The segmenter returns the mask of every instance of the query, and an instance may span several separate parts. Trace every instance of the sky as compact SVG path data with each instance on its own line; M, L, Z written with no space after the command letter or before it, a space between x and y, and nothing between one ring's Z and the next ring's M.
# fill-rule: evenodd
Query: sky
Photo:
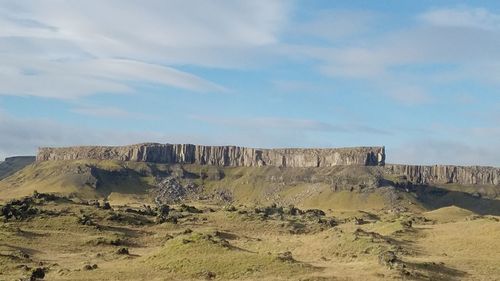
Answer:
M415 164L500 165L500 1L362 1L307 1L253 0L249 1L123 0L54 0L48 1L0 0L0 158L17 155L34 155L39 146L100 145L119 145L145 142L235 145L265 148L284 147L386 146L387 162Z

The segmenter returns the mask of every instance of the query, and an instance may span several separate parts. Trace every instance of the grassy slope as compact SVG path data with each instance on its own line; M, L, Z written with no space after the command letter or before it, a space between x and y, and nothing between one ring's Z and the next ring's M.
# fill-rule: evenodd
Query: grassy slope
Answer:
M203 210L214 209L200 214L189 214L177 224L167 223L159 224L149 223L153 218L133 215L119 211L105 210L61 200L35 206L41 210L52 211L21 222L17 221L0 222L0 280L13 280L30 274L21 267L25 265L33 268L41 265L48 268L46 280L204 280L209 272L214 273L217 280L400 280L399 272L378 264L377 255L389 249L399 249L398 255L414 273L407 280L493 280L500 275L497 265L500 251L499 245L500 225L493 217L477 217L471 220L465 218L459 219L447 209L437 211L445 221L452 221L447 215L453 216L453 222L415 223L412 228L405 227L403 222L415 216L411 213L397 214L386 212L357 212L356 217L365 217L366 224L358 225L349 220L341 222L353 214L336 215L339 224L336 228L327 227L308 217L274 216L264 220L252 212L252 208L238 208L249 213L227 212L215 206L204 206ZM85 213L98 227L79 224L77 219ZM127 217L127 221L112 221L108 219L114 212ZM294 261L279 260L280 253L291 251ZM299 222L305 231L301 234L293 234L289 231ZM131 255L117 255L116 250L124 246L128 247ZM88 264L97 264L99 269L87 271L82 268ZM121 247L109 243L121 238ZM371 235L356 235L360 228Z
M332 179L354 184L374 181L376 172L363 167L340 167L316 169L281 169L274 167L263 167L255 168L241 167L235 168L229 167L223 168L189 165L183 167L131 162L107 161L57 161L36 163L1 181L0 182L0 200L29 195L35 190L42 192L54 192L64 194L74 194L79 197L92 198L106 198L115 204L133 204L133 202L152 202L148 192L153 186L155 173L174 173L180 169L183 173L199 184L204 186L205 193L210 194L219 190L224 190L230 193L236 204L255 205L265 205L275 202L281 205L293 204L304 208L341 209L380 209L391 205L391 192L377 190L363 193L346 191L332 192ZM203 173L213 173L215 169L220 169L224 176L221 180L203 179L197 176ZM95 187L95 180L99 178L99 184ZM90 166L95 167L94 172L90 172Z
M34 162L35 158L36 157L28 156L22 156L18 157L14 157L6 158L4 162L0 162L0 180L9 176L22 169L28 165Z
M490 218L481 218L474 220L457 220L453 214L453 218L444 218L445 221L455 221L450 223L441 223L419 228L423 235L423 239L416 240L416 246L421 252L422 256L411 259L411 261L420 262L425 259L430 260L438 264L442 264L449 268L448 272L453 276L455 280L500 280L500 268L498 264L500 257L500 223Z
M454 204L470 206L480 204L485 201L456 191L439 195L435 193L419 198L423 203L412 193L396 192L387 187L371 192L331 191L331 185L325 179L338 176L348 184L356 179L368 182L378 173L377 169L284 169L263 167L259 168L223 168L224 176L222 180L194 178L193 180L205 186L207 193L222 189L231 191L238 209L245 209L249 214L223 211L217 205L203 206L208 202L192 202L203 208L211 207L217 211L189 216L174 224L144 224L116 222L107 219L113 212L64 201L49 203L38 208L57 211L60 215L42 215L23 222L0 222L0 280L12 280L28 274L19 265L37 266L39 262L49 268L47 280L169 280L204 279L208 271L214 272L219 280L288 280L401 280L399 273L380 265L377 260L378 253L391 249L403 249L401 256L410 269L422 275L412 277L422 280L493 280L500 275L497 265L499 258L500 224L491 217L478 217L471 211L457 207L438 208ZM0 182L0 200L31 194L35 189L41 192L73 193L86 198L108 198L113 205L151 203L147 190L153 185L154 173L179 172L179 167L110 161L63 161L38 163L31 165ZM254 206L270 205L273 201L285 205L292 203L302 208L321 208L338 221L340 225L331 229L314 220L275 217L265 220L251 213ZM186 165L184 174L217 173L218 167ZM125 256L116 254L117 247L108 243L118 238L122 239L132 254ZM100 228L78 224L78 218L83 214L91 215ZM89 165L95 166L102 185L93 188ZM216 239L207 239L206 233L213 235L217 231L224 233L230 247ZM296 262L283 262L277 258L279 254L290 250ZM417 219L411 229L405 228L403 223L409 219L424 216L432 222ZM402 205L414 212L400 214L387 210ZM90 271L82 270L83 265L97 263L100 268ZM381 236L357 235L358 228ZM353 217L365 219L365 224L355 225ZM493 210L499 205L497 200L489 200ZM304 230L303 234L291 234L291 230ZM23 258L21 253L29 253L30 259ZM433 211L423 213L425 206ZM188 228L194 232L182 234Z
M432 188L418 188L417 194L395 191L389 188L384 188L360 192L350 192L348 186L370 185L383 175L380 167L289 168L285 169L274 167L221 167L189 165L177 166L131 162L86 160L84 161L52 161L33 164L0 181L0 201L31 194L33 190L66 194L72 193L79 197L92 198L106 198L113 203L122 205L137 202L151 202L150 190L154 185L155 175L183 174L191 180L203 186L206 194L224 191L232 196L235 204L254 205L264 205L274 203L286 206L292 204L303 208L340 209L344 210L379 209L401 206L416 211L431 210L453 205L482 214L500 215L500 202L494 198L477 198L470 194L479 189L493 195L499 187L483 186L478 187L449 185ZM220 174L223 179L216 179L209 175ZM341 187L332 193L334 186ZM90 170L90 166L94 167L93 175ZM200 177L204 173L208 178ZM94 184L98 178L100 184Z

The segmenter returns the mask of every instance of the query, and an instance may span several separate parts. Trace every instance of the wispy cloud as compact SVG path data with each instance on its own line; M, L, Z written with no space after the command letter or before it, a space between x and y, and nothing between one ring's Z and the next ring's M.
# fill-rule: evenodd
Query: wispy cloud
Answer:
M386 162L395 163L400 163L424 165L446 164L463 165L481 165L500 166L500 147L496 146L476 145L471 145L464 142L458 141L430 139L422 139L409 142L405 142L398 146L387 149L388 158Z
M0 160L8 156L25 155L35 155L38 147L49 146L97 145L125 145L135 143L149 142L172 143L186 143L217 144L217 139L209 135L199 135L195 133L185 134L181 133L171 134L145 130L134 130L102 129L83 125L78 126L49 119L19 118L0 112L0 148Z
M418 20L408 25L379 32L377 36L359 37L353 36L359 31L355 29L346 44L342 39L332 40L332 44L288 44L280 50L291 57L308 58L315 62L318 70L323 74L332 78L363 82L365 85L373 87L377 92L402 103L419 105L436 101L432 87L443 86L459 81L468 81L481 84L500 84L500 71L498 67L500 60L500 15L483 8L460 7L462 8L443 8L431 10L415 16ZM331 30L342 29L342 22L325 22L320 18L314 23L317 30Z
M370 31L374 29L378 16L376 13L368 11L340 10L322 10L309 15L310 18L302 22L291 25L287 34L293 39L302 39L309 37L314 37L337 43L340 41L343 42L356 36L365 35Z
M220 117L208 116L192 115L191 118L199 121L208 123L241 128L250 128L262 130L270 129L275 130L309 131L330 132L346 133L377 134L387 135L392 133L390 131L369 126L361 124L352 124L338 125L320 121L308 119L285 118L269 117L251 118L229 117Z
M283 92L292 92L296 93L296 92L309 94L312 93L320 92L324 90L322 87L316 84L307 81L289 80L274 80L276 81L272 81L272 84L278 91Z
M149 119L153 119L153 117L138 113L130 112L120 108L112 106L99 106L81 105L71 109L70 111L78 114L87 116L96 117L119 118L124 118L145 119L143 120Z
M181 71L174 66L190 64L200 66L218 67L237 66L243 61L241 54L251 52L254 48L277 43L277 33L285 21L288 11L287 4L281 1L247 1L243 2L221 1L213 3L178 1L149 1L146 6L143 1L53 1L48 3L26 2L3 3L0 7L0 77L0 95L27 95L68 99L101 93L124 93L135 92L130 81L165 85L197 92L216 92L227 91L224 87L193 74Z
M420 15L419 18L423 21L430 24L438 26L468 28L474 28L490 30L500 29L500 15L492 13L484 8L460 7L454 8L442 8L430 10Z

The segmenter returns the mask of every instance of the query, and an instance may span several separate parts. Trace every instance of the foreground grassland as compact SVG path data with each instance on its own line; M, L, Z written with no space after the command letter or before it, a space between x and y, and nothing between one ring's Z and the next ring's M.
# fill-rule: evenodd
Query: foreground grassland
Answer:
M240 168L187 165L168 165L145 163L88 160L84 161L51 161L31 164L0 181L0 280L312 280L500 280L500 188L496 186L411 186L401 178L385 174L381 167L345 167L283 169L275 167Z
M266 206L172 205L162 210L148 207L133 208L121 206L113 206L43 194L34 195L7 205L15 216L0 221L0 280L35 279L37 272L43 271L44 280L257 280L496 280L500 279L500 224L497 216L479 216L456 207L448 207L425 213L329 210L325 213L318 210L302 210L290 207Z

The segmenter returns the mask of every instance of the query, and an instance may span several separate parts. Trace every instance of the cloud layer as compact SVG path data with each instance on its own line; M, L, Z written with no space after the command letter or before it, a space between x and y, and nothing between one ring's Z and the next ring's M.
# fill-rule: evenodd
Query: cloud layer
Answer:
M0 95L23 95L69 99L100 93L127 93L135 91L130 82L152 83L174 87L196 92L215 92L226 91L223 87L193 74L178 70L171 66L188 64L218 67L240 64L241 55L261 46L276 43L276 34L285 19L287 8L281 1L249 1L245 2L217 1L208 3L203 1L150 1L145 6L143 1L63 1L57 0L45 3L31 2L3 2L0 7Z
M402 17L385 9L336 8L348 2L315 6L305 2L275 0L271 1L159 1L120 0L100 1L55 0L51 1L0 1L0 105L9 113L0 115L0 155L33 153L37 145L118 144L157 140L273 147L278 146L327 146L387 143L395 161L410 163L500 164L498 154L500 139L498 113L500 106L500 14L487 7L453 6L428 8L423 4ZM79 120L103 123L101 131L79 126ZM124 127L120 120L137 121L129 129L115 130ZM147 130L141 128L140 121L148 121Z

